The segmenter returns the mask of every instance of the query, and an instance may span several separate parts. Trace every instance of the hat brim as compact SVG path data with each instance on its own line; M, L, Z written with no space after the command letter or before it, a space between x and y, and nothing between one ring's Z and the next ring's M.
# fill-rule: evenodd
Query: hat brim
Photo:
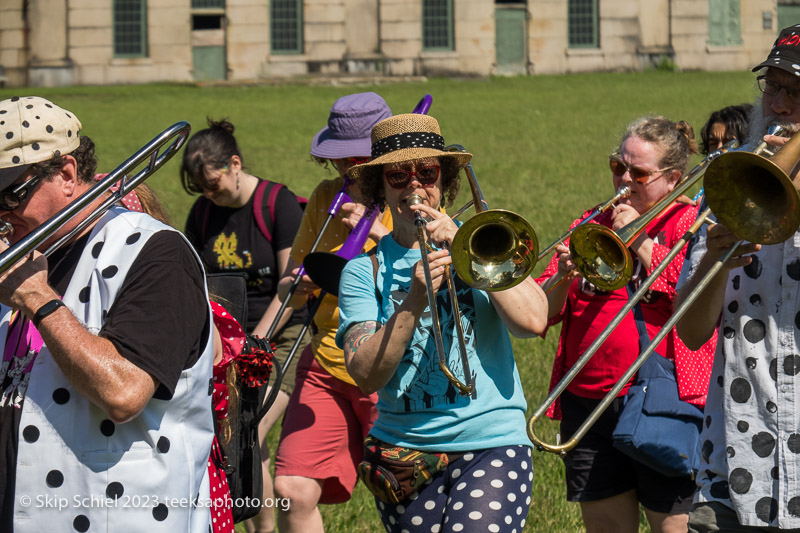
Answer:
M449 152L432 148L416 147L399 149L391 152L374 159L369 162L351 167L348 171L348 175L354 180L362 179L379 174L383 165L393 163L402 163L425 158L435 157L441 159L448 159L454 162L456 167L460 170L469 163L472 158L472 154L465 152Z
M766 68L777 68L785 71L800 77L800 70L796 69L797 62L785 58L777 57L771 57L750 70L756 72L761 69Z
M0 169L0 190L4 190L20 177L25 172L30 168L31 164L27 164Z
M353 139L341 139L333 138L329 128L325 127L316 134L312 140L310 153L314 156L325 159L339 159L349 157L369 157L371 154L371 141L370 137Z

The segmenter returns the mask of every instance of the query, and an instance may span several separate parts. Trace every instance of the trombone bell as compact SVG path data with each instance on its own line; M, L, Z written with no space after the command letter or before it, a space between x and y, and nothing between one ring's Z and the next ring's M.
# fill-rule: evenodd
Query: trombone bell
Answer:
M451 249L453 268L461 279L470 286L481 290L496 291L508 289L523 281L534 268L538 255L538 240L532 226L520 215L507 210L494 209L477 213L461 226L454 237Z
M793 235L800 223L800 196L791 180L780 166L772 161L784 151L782 150L771 160L750 152L729 152L712 163L706 172L704 182L707 203L719 222L740 239L760 244L776 244L784 241Z
M633 272L633 260L631 255L625 252L627 247L624 241L611 229L599 224L586 224L575 230L570 238L569 246L571 255L578 271L589 281L598 288L605 291L612 291L623 287L631 277Z

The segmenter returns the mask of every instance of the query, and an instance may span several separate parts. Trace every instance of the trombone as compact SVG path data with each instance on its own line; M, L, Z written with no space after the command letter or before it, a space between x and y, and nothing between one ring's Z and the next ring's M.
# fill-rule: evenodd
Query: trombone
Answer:
M777 155L763 142L752 152L715 152L712 163L701 162L705 174L704 187L709 208L700 213L694 223L672 248L658 266L642 283L629 300L550 393L529 419L528 434L537 450L564 455L577 444L680 319L735 251L745 240L765 244L774 244L787 239L800 227L800 196L789 175L800 154L800 136L794 136ZM553 445L544 442L535 434L535 425L547 409L566 388L608 337L701 227L705 223L715 223L711 218L712 208L719 222L726 226L740 239L719 259L662 327L655 337L566 443ZM686 180L692 179L693 184L698 178L694 168ZM783 130L770 130L771 135L780 135ZM780 205L775 205L776 197L782 200ZM773 156L773 160L767 159L762 154Z
M96 220L146 179L157 171L179 151L185 143L191 130L189 122L181 121L166 129L71 203L13 245L0 255L0 274L6 271L50 238L61 228L102 195L106 193L119 180L120 186L68 233L58 239L45 250L44 255L49 256ZM0 234L7 237L14 228L4 221L0 228ZM127 175L146 161L147 165L131 178ZM163 152L159 151L166 145Z
M452 217L457 217L472 205L477 213L457 230L450 248L453 269L446 268L445 277L450 297L465 382L461 382L450 369L447 362L427 257L428 249L425 231L425 219L418 210L414 213L426 282L426 291L432 316L434 340L438 355L439 367L461 395L468 396L475 393L474 378L469 369L465 337L453 279L453 271L470 287L490 291L498 291L513 287L529 276L535 265L538 248L538 240L532 226L521 216L510 211L489 208L470 162L464 168L473 198ZM446 151L467 152L463 146L455 144L445 147ZM409 205L418 204L423 200L415 194L407 199Z

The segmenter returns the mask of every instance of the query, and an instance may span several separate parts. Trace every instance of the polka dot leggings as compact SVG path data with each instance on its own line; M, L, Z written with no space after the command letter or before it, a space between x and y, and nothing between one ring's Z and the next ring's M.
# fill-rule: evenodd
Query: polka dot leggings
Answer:
M378 509L387 532L392 533L488 532L521 533L525 524L531 500L530 495L533 476L531 456L531 448L526 446L509 446L471 452L451 463L445 471L437 474L417 493L412 494L409 500L399 505L385 504L376 498Z

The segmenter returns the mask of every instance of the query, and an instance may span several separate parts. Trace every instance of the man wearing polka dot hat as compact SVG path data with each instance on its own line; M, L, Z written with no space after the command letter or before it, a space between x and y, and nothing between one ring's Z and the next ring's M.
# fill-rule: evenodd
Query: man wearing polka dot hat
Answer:
M765 246L748 243L740 247L677 325L678 334L690 348L696 348L711 336L717 327L721 327L710 384L701 439L702 453L695 504L689 519L689 531L800 531L800 355L800 235L799 231L783 243ZM775 122L796 133L800 124L800 25L782 29L766 60L753 69L762 95L750 124L750 148L763 140L772 145L781 146L789 139L766 134L768 125ZM685 299L716 260L739 239L719 223L701 231L686 258L678 287L679 299Z
M4 353L0 369L0 531L13 533L51 531L207 531L210 519L208 508L209 481L205 470L213 433L209 393L212 364L211 320L201 263L181 234L147 215L115 206L47 258L35 251L0 277L0 337ZM14 245L92 187L96 166L93 140L80 134L81 123L75 115L39 97L18 97L0 101L0 218L9 232L7 239ZM45 249L82 221L102 198L55 231L40 247ZM0 241L0 254L9 247Z

